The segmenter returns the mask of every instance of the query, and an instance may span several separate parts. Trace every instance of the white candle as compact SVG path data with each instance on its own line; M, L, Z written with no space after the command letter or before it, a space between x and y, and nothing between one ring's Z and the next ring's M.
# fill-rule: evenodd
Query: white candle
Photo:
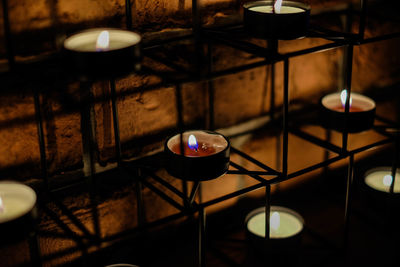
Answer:
M280 14L289 14L300 13L305 12L305 10L301 8L289 6L282 6L279 13L277 12L275 13ZM256 6L249 8L249 10L262 13L273 13L273 6L271 5L259 5L261 6Z
M106 51L122 49L131 46L138 44L142 40L139 34L129 31L115 29L99 28L95 28L97 29L92 29L75 34L65 40L64 47L69 50L80 52L95 52L100 50L97 44L99 37L108 41L109 42L108 47L101 47L100 51Z
M364 177L365 184L374 189L383 192L390 192L390 187L393 181L393 177L391 175L391 171L389 167L385 168L379 168L372 170L366 174L365 179ZM398 170L396 173L394 188L394 193L400 193L400 173Z
M32 188L23 184L9 181L0 182L0 196L1 200L0 207L0 223L4 223L18 218L26 214L34 208L36 201L36 194Z
M289 209L282 207L275 206L271 206L270 221L270 238L272 239L287 238L295 235L302 231L303 227L303 223L301 218L293 211ZM250 232L256 235L261 237L265 237L265 211L256 214L249 219L247 223L247 227Z

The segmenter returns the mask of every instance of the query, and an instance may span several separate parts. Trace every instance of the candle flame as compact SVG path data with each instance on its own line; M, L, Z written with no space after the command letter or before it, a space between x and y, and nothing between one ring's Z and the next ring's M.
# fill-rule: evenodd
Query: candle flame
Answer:
M383 178L383 184L386 186L391 186L393 179L394 178L390 175L385 175Z
M270 226L272 230L277 231L279 229L280 225L280 214L276 211L272 213L270 219Z
M109 32L107 31L102 31L99 35L97 39L96 46L96 50L99 51L103 51L108 49L109 47Z
M0 212L1 214L4 210L4 206L3 201L0 195Z
M188 141L188 145L191 150L197 151L198 149L198 144L195 136L194 135L190 135Z
M282 0L277 0L274 5L274 9L276 13L280 13L282 4Z
M345 107L347 96L347 90L345 89L343 90L342 91L340 96L341 100L341 102L344 109ZM352 98L350 95L350 100L349 107L351 107L352 103Z

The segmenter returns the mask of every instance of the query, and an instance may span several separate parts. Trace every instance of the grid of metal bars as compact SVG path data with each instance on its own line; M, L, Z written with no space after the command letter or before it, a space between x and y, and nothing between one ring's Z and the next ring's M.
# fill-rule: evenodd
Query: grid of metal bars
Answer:
M290 126L289 99L289 64L291 59L298 56L344 47L346 51L345 56L345 87L351 93L353 47L356 46L400 37L400 33L393 33L371 38L364 39L367 11L367 0L360 0L359 25L358 33L354 34L334 31L317 27L311 28L307 37L316 37L331 41L327 44L287 53L278 53L277 40L269 40L267 48L255 45L245 40L242 25L232 25L216 28L205 29L201 27L200 6L197 0L192 0L192 12L193 34L150 45L144 48L145 55L173 69L176 75L164 74L143 65L143 72L158 75L164 80L160 83L140 90L153 90L166 85L175 85L178 116L178 129L184 131L181 85L188 82L207 81L209 90L209 129L214 129L214 107L213 80L220 77L267 65L272 65L271 76L272 94L274 93L275 63L283 62L284 79L282 117L282 150L281 157L282 170L278 171L255 159L249 155L232 147L231 152L259 167L262 171L249 170L234 162L230 163L231 168L226 175L235 174L247 175L255 180L256 184L205 202L194 200L201 188L201 182L195 183L189 193L187 183L183 182L182 191L172 185L154 173L153 169L134 163L124 163L122 156L122 149L119 135L118 112L116 103L118 97L115 90L115 80L110 80L111 98L114 126L115 144L118 167L130 173L135 180L137 192L139 227L101 239L97 209L93 207L93 219L96 233L92 235L86 227L53 195L64 188L50 189L48 183L48 176L40 101L40 92L34 89L34 98L41 166L43 181L52 200L83 233L82 237L70 230L50 209L43 207L44 211L58 223L67 236L71 236L86 254L90 243L106 242L129 236L146 228L156 226L198 212L198 263L200 267L206 266L204 241L205 237L206 217L205 209L210 206L261 188L265 189L266 227L266 243L269 239L269 218L271 186L323 167L343 159L348 159L348 170L345 211L344 247L348 242L354 166L354 156L361 152L390 143L396 143L396 151L392 167L392 177L395 177L397 160L399 156L399 131L398 124L379 117L375 119L384 122L384 126L377 126L372 129L385 136L385 139L348 151L348 133L343 131L341 147L331 143L329 139L325 140L303 131L298 127ZM208 62L207 73L200 75L184 70L168 60L157 58L151 52L166 44L172 44L186 39L193 39L196 45L197 65L204 58L202 46L207 43L208 51ZM327 151L335 153L334 157L292 173L288 173L288 146L289 133L301 138L322 148ZM90 107L95 99L90 99L90 84L82 82L82 91L88 93L90 100L82 108L82 130L84 145L84 153L88 153L85 164L88 169L86 173L91 185L90 189L92 204L96 207L95 175L93 154L95 142L92 133L93 118ZM212 54L214 42L260 57L259 61L252 63L217 71L213 70ZM148 187L170 204L180 212L151 223L145 223L141 190L142 186ZM5 38L10 72L15 66L8 16L7 0L2 0ZM49 260L61 255L52 255L42 258L37 243L37 234L47 235L37 231L29 238L33 265L40 266L42 260ZM176 201L145 178L150 177L161 186L182 200L182 204ZM132 29L131 1L126 0L127 29ZM271 118L274 119L275 107L271 101ZM349 99L346 100L345 113L349 114ZM92 240L87 245L82 242L83 237ZM394 129L394 134L384 130L388 128ZM390 193L393 194L395 181L390 188Z

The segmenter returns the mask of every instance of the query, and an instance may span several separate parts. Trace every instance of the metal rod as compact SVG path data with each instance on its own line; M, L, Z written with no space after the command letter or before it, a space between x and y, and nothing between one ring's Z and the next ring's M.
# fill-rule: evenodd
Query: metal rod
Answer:
M265 242L267 247L269 247L270 243L270 220L271 202L271 187L270 185L266 185L265 188Z
M46 190L49 191L48 173L47 168L47 159L46 154L45 141L43 127L43 122L41 110L40 100L40 96L37 88L36 87L33 89L34 99L35 115L37 127L38 137L40 156L41 170L41 174Z
M150 176L156 181L161 184L169 190L175 194L179 197L183 199L186 199L187 197L187 195L185 195L178 189L172 185L168 182L163 179L152 172L151 170L146 171L149 176Z
M289 61L287 58L284 62L284 83L283 104L283 135L282 140L283 143L282 148L282 172L283 176L286 176L288 171L288 137L289 105Z
M398 159L399 161L400 146L399 137L400 135L397 131L395 139L394 154L391 171L392 181L391 185L390 186L390 196L393 200L394 196L394 190L395 182L396 178L399 179L399 177L396 177L397 169Z
M352 199L353 189L353 185L354 163L354 155L350 155L349 160L347 179L346 195L345 204L344 225L344 231L343 248L346 255L349 241L349 229L351 210Z
M351 85L352 77L353 45L348 45L345 51L344 55L345 69L344 68L345 84L346 88L343 89L347 90L347 95L345 105L345 117L344 119L345 121L344 126L345 124L344 130L342 133L342 153L346 153L347 152L348 140L348 117L350 110Z
M265 171L251 171L235 170L228 170L227 174L231 174L248 175L265 175L276 176L276 173L273 173Z
M206 213L204 209L205 208L201 208L198 215L199 223L198 243L198 266L201 267L205 267L206 265L206 255L205 251L206 247L205 233L206 225Z
M360 15L359 29L358 34L360 40L362 40L364 37L366 23L367 11L367 0L361 0L360 3L361 14Z
M208 101L209 111L209 116L208 127L210 130L214 130L214 84L213 80L209 80L208 83L208 97L209 103ZM208 41L208 74L210 74L213 70L213 57L212 52L213 50L212 45L212 41Z
M14 51L11 36L10 24L8 10L9 12L8 0L2 0L3 12L3 21L4 33L6 50L8 63L9 65L9 69L13 69L15 65Z
M241 171L248 171L248 170L241 166L231 161L230 164L233 167ZM263 183L267 181L261 177L257 175L251 174L253 175L248 175L251 177Z
M275 117L275 64L271 64L270 67L270 105L270 115L271 121L274 121ZM268 68L268 67L269 66L265 67Z
M141 183L142 172L141 168L137 168L137 177L135 186L136 192L137 209L138 225L141 226L145 224L146 222L146 218L143 199L142 181Z
M164 200L173 206L180 211L184 211L184 207L177 202L162 191L150 183L145 180L142 180L142 183L147 187L156 193Z
M200 182L198 181L196 181L193 186L190 194L189 201L190 206L193 203L196 196L196 194L199 188Z
M249 161L262 168L272 173L278 174L280 173L255 159L243 152L233 147L231 147L231 150L232 152L237 154Z
M126 26L128 30L131 30L132 28L132 13L131 0L127 0L125 1L126 21Z
M338 154L341 152L341 148L327 141L321 139L317 137L307 133L297 128L292 128L291 127L290 132L298 137L315 144L326 149L326 150L331 151Z
M114 134L115 143L116 157L118 165L118 167L121 167L122 159L122 152L120 138L120 130L119 126L118 107L117 102L116 87L116 83L114 79L111 79L110 82L111 97L112 107L113 118Z
M28 241L29 245L30 257L31 266L34 267L41 267L42 265L41 255L40 244L38 238L38 236L37 229L34 229L29 235ZM35 228L38 228L36 227L35 225Z

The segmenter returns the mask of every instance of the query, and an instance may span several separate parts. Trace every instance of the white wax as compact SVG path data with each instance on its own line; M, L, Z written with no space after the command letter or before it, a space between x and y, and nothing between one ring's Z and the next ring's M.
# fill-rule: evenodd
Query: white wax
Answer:
M375 102L370 98L360 94L351 92L352 104L351 106L356 107L364 111L373 110L376 106ZM341 98L341 94L340 92L338 93L334 93L327 95L322 98L322 105L328 109L335 109L342 106ZM344 110L335 110L338 112L344 112Z
M291 14L305 12L305 10L301 8L289 6L282 6L280 12L275 12L278 14ZM262 6L258 6L250 7L249 10L262 13L273 13L273 9L272 5L260 5Z
M24 215L30 211L34 206L36 202L36 194L33 189L26 185L14 182L10 182L0 182L0 196L2 200L2 205L0 209L0 223L8 222Z
M370 187L376 190L383 192L390 192L390 185L391 183L385 185L383 181L385 176L389 175L390 176L391 176L391 172L388 167L388 170L379 170L373 171L366 176L364 182ZM396 193L400 193L400 173L398 170L396 173L394 188L394 192Z
M294 235L300 232L303 228L303 224L301 220L294 215L284 211L278 211L280 218L280 223L278 229L272 229L270 225L270 238L276 238L274 239L282 238L286 238ZM247 227L250 232L256 235L261 237L265 237L265 212L261 212L250 218L247 224ZM271 216L273 211L274 213L273 207L271 207Z
M103 31L107 30L109 33L109 46L108 50L115 50L125 48L137 44L141 41L140 35L133 32L122 30L116 29L96 28L75 34L68 38L64 42L64 46L66 49L81 52L96 52L96 45L99 34Z

